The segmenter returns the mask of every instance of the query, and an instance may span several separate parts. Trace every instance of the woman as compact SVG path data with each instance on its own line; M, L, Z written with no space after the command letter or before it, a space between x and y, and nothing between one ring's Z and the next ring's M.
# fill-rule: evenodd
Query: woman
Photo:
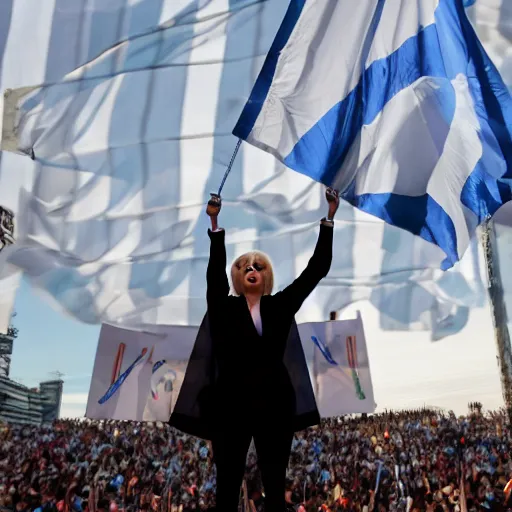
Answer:
M294 317L304 301L330 269L332 256L333 220L339 204L338 192L327 188L328 216L321 221L319 238L313 255L304 271L293 283L279 293L272 295L273 275L270 261L263 253L251 252L240 257L232 264L231 273L234 295L229 294L230 288L226 272L225 231L218 228L217 219L221 209L221 198L213 195L206 208L212 227L208 234L211 240L210 257L207 272L207 314L199 332L175 409L169 423L188 433L211 440L217 471L217 511L222 512L237 512L240 488L243 478L247 453L252 437L255 443L265 494L265 511L270 512L283 512L285 508L285 477L294 432L319 423L319 417L303 351Z

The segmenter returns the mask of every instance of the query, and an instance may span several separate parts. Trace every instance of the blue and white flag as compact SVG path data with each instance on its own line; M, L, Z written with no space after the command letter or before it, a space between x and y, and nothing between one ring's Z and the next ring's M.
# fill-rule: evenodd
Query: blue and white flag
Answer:
M3 123L4 139L24 154L0 153L0 204L16 212L16 244L1 254L10 264L0 264L0 323L7 324L20 272L59 309L82 321L90 323L106 322L149 331L159 324L199 325L205 312L205 276L209 244L204 206L210 192L218 187L237 141L231 132L245 104L288 7L288 0L118 0L114 1L68 0L1 0L0 5L0 90L14 92L7 96L5 112L17 112L19 124ZM452 272L443 273L438 268L445 255L440 248L343 203L336 217L335 256L330 274L307 300L297 321L324 321L330 312L360 301L369 301L379 310L381 329L431 331L434 339L464 328L469 310L485 305L485 277L476 243ZM223 224L229 261L251 249L265 250L274 262L276 291L290 283L307 264L316 243L319 218L325 214L323 186L289 170L271 155L244 143L224 189ZM478 0L473 9L484 3L475 20L483 19L486 4L505 0ZM506 51L498 63L506 62ZM501 16L500 27L508 22Z
M489 56L498 69L507 86L512 92L512 2L509 0L465 0L468 16L474 27L480 40Z
M446 256L441 268L450 268L462 257L477 226L512 198L512 99L496 68L483 49L466 15L462 0L364 0L357 3L343 0L291 0L289 8L233 134L274 155L287 166L320 182L341 190L343 198L360 209L419 236L441 248Z

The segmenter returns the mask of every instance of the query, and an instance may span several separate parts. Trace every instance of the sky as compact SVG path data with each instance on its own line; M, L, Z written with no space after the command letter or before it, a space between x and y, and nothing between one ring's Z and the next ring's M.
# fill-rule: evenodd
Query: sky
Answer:
M16 316L12 322L19 330L19 336L14 342L10 377L30 387L37 386L39 382L55 378L54 372L58 371L64 374L63 380L65 381L62 412L63 417L83 416L92 373L100 326L83 324L53 309L40 294L40 292L32 288L25 278L23 279L16 298L15 306Z
M379 410L387 408L409 408L427 405L452 409L458 414L465 414L468 401L480 400L485 408L493 409L503 405L489 305L473 311L465 328L458 334L433 343L428 332L385 332L380 330L378 311L369 303L357 303L348 308L341 314L340 319L353 318L357 310L361 311L364 324L375 398ZM13 322L21 330L14 346L11 370L11 377L29 386L36 386L40 381L56 377L52 372L59 371L64 373L64 392L61 417L80 417L84 415L98 339L100 327L82 324L56 311L24 280L18 293L15 308L17 315Z

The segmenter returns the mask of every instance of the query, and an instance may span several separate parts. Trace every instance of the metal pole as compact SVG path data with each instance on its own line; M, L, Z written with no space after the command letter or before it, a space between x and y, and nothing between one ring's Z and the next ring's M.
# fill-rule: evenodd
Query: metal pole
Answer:
M490 302L490 306L494 327L498 356L497 356L500 372L503 396L510 423L512 423L512 352L509 332L507 322L507 314L500 270L499 259L496 247L496 234L493 221L489 219L483 226L481 237L482 245L484 250L488 279L488 290Z

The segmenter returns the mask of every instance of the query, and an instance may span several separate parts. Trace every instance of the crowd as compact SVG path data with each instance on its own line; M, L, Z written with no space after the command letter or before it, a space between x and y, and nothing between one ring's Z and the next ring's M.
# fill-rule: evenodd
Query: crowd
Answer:
M286 498L290 511L306 512L367 511L449 511L512 510L512 437L509 423L503 411L482 415L480 404L472 404L472 412L463 418L433 410L393 412L365 417L332 419L295 436L288 472ZM209 510L215 506L215 471L208 443L182 434L164 425L77 420L63 421L44 427L2 425L0 436L0 509L22 512L107 512L128 511L181 512ZM242 510L257 512L264 510L264 495L254 453L250 451L240 505Z

